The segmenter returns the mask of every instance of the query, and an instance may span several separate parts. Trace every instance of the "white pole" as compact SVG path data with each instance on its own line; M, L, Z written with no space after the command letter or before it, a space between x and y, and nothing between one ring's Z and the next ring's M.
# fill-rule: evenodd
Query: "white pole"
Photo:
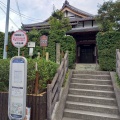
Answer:
M18 56L20 56L20 48L18 48Z
M9 21L9 14L10 4L10 0L7 0L7 6L6 19L5 32L4 45L3 58L3 59L7 59L7 54L8 40L8 35Z

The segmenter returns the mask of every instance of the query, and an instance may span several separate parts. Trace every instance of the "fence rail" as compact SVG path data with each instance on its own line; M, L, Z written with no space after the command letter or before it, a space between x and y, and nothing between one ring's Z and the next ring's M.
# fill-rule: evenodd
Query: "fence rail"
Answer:
M118 74L119 80L120 78L120 53L119 49L116 49L116 73Z
M63 82L65 78L66 73L68 69L68 53L67 51L63 59L62 60L62 61L59 68L58 68L57 72L54 77L52 81L52 83L47 85L47 120L51 120L51 116L55 105L58 100L59 102L60 92L60 91L62 87Z

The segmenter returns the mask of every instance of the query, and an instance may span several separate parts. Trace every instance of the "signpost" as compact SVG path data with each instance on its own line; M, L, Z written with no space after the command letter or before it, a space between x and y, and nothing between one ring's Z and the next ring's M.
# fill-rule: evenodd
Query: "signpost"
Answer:
M46 47L48 44L48 37L46 35L42 35L40 38L40 46L42 47Z
M9 96L8 109L9 119L12 120L12 119L19 120L23 120L26 114L26 92L27 76L27 61L24 57L18 56L14 57L13 57L10 62L10 70L9 87Z
M27 41L27 37L25 33L22 31L18 31L14 33L13 34L11 40L12 44L16 47L18 48L18 56L13 57L10 62L9 83L9 91L8 108L8 115L10 120L23 120L25 118L26 112L26 94L27 78L27 61L25 57L19 56L20 54L20 48L26 45Z
M48 44L48 36L44 35L43 34L40 38L40 46L43 47L43 57L45 54L45 48Z
M24 47L27 43L28 39L26 33L23 31L19 30L19 31L14 32L11 38L11 41L13 45L14 46L18 48L18 57L20 54L20 48Z

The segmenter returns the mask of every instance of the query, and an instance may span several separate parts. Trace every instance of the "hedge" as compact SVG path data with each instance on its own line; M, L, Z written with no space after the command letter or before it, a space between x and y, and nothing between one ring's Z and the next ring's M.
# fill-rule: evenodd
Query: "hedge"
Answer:
M98 55L99 63L101 70L110 71L115 71L116 61L116 49L120 49L120 32L115 32L115 31L113 32L99 32L97 35L97 40L96 38L97 42L98 50Z
M37 61L38 65L39 81L39 92L41 92L45 90L47 86L47 83L50 83L52 80L55 74L58 67L59 66L55 63L50 61L46 61L45 59L28 59L27 62L28 60L27 76L27 93L31 94L34 93L35 83L36 73L35 68L35 64ZM1 59L0 60L0 91L8 92L6 91L8 91L9 81L9 69L10 59L5 60Z
M40 55L44 58L45 58L45 54L44 54L45 52L49 52L49 59L54 62L56 62L56 42L54 32L53 34L49 34L49 30L43 30L39 31L34 29L33 30L27 33L28 37L28 41L34 41L36 43L36 47L34 49L33 53L34 53L32 58L37 58L37 53L40 52ZM71 68L73 65L75 61L75 57L76 53L75 54L76 44L75 39L71 36L66 36L64 35L63 37L63 32L65 31L61 31L58 33L59 35L57 42L59 42L61 45L60 52L61 50L61 58L64 57L65 52L68 50L69 52L69 67ZM10 34L9 32L8 48L8 58L10 58L17 55L18 53L17 54L18 49L13 46L10 39L13 32L11 32ZM43 47L40 47L40 36L44 34L48 36L48 45L44 50L44 52L43 51ZM29 49L26 45L25 47L21 48L21 55L23 55L23 52L26 58L30 58L29 53ZM3 46L2 41L3 43L2 39L0 39L1 41L0 46ZM3 53L3 49L2 48L1 54ZM0 57L2 60L2 54Z

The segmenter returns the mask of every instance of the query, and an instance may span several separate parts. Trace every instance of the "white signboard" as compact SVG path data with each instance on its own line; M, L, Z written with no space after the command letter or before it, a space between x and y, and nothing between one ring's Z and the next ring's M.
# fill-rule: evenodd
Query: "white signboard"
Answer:
M35 47L35 42L28 42L28 47L32 47L31 48Z
M11 38L11 41L13 45L14 46L18 48L20 48L24 47L27 43L28 39L26 33L23 31L19 30L19 31L14 32Z
M26 114L26 92L27 76L27 62L26 58L20 56L18 57L13 57L10 62L10 69L9 86L9 94L8 109L8 113L9 119L22 120L23 120Z

